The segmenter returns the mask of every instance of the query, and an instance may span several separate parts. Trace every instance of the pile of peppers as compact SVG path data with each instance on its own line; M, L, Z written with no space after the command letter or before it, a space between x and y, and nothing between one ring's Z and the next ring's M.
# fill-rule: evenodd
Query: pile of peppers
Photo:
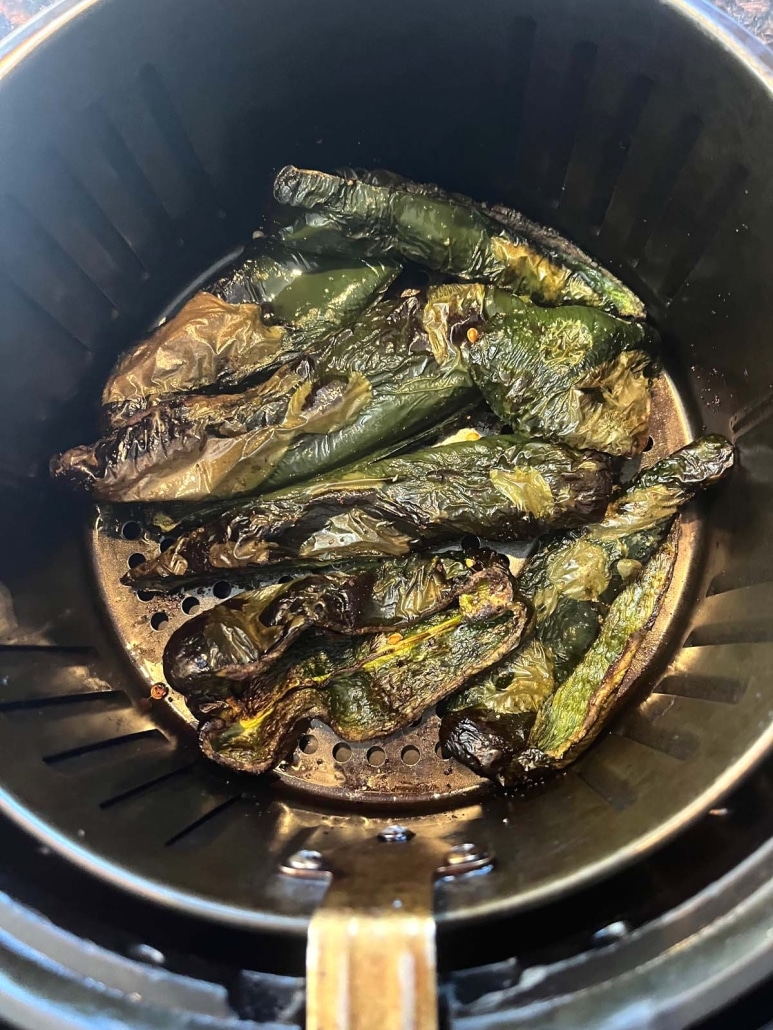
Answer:
M52 458L53 477L89 493L102 505L141 505L145 519L171 535L171 545L125 574L127 589L169 591L226 580L239 592L186 623L170 637L164 653L164 673L199 721L203 753L231 769L263 774L288 756L311 719L323 720L345 741L366 741L395 733L437 705L441 743L459 762L509 788L566 767L588 747L633 689L632 661L663 605L675 563L675 519L696 493L726 477L734 463L733 447L722 436L706 435L630 477L627 469L648 445L653 384L660 372L658 336L636 294L570 242L515 211L408 180L392 172L344 168L335 174L285 167L275 177L273 210L238 258L118 361L102 392L100 439ZM536 547L517 575L495 543L531 539Z

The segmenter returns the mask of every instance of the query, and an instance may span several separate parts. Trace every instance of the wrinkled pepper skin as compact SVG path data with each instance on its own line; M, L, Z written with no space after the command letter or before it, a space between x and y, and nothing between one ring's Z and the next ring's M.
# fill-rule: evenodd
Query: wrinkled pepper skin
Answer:
M384 300L367 310L356 324L331 338L319 358L319 369L330 377L357 376L364 378L369 385L370 397L357 419L335 431L299 439L288 451L266 482L265 489L270 490L313 477L355 461L400 441L414 436L470 407L479 397L462 362L457 348L449 343L440 361L436 356L423 323L423 298L413 290L394 300Z
M495 413L518 430L560 440L572 446L603 451L626 459L642 452L648 441L652 386L660 368L657 355L658 335L647 323L627 321L591 308L574 305L551 309L537 306L501 291L488 289L483 304L485 319L474 342L465 348L470 375Z
M473 554L413 555L343 570L311 574L239 594L182 625L171 637L164 651L164 671L169 684L186 696L188 704L198 715L215 701L221 701L234 690L233 683L256 679L302 635L313 629L324 629L340 634L359 635L387 628L398 629L449 607L463 591L469 592L478 579L488 576L490 568L507 562L502 556L488 550Z
M735 457L732 445L722 437L711 435L697 440L638 474L609 506L602 521L548 543L526 565L517 582L522 595L535 607L535 637L483 676L477 678L448 702L441 729L441 740L453 755L482 775L501 776L502 769L510 766L522 747L520 733L508 744L501 721L492 718L499 713L532 717L572 673L597 638L611 603L638 576L665 540L679 510L700 490L717 483L730 472ZM474 744L474 724L481 724L480 744ZM492 746L494 727L500 735L499 747Z
M544 308L495 287L478 284L445 284L428 289L423 322L438 361L444 360L448 346L458 347L461 361L496 415L519 431L558 440L575 447L596 449L621 457L631 457L643 450L648 438L652 385L659 368L656 331L644 323L627 321L598 310L580 306Z
M216 388L227 390L270 373L295 356L313 353L328 335L356 320L360 313L389 286L399 272L399 265L389 261L309 257L265 238L254 240L239 258L214 281L195 294L180 311L120 358L102 393L104 421L114 429L141 411L178 395Z
M259 237L251 242L239 258L215 280L205 287L207 292L230 304L260 304L266 318L293 331L294 344L308 348L321 342L334 332L355 322L362 312L389 287L400 271L400 263L385 259L351 258L345 261L338 255L312 256L265 237Z
M478 396L454 346L444 348L447 359L439 365L422 322L423 303L414 291L405 296L373 305L355 326L331 337L316 358L302 358L276 371L271 378L238 394L183 394L132 417L95 445L75 448L53 460L52 474L91 491L97 499L115 502L217 502L260 490L267 491L314 476L424 432L471 408Z
M192 502L251 493L265 481L296 439L307 433L328 434L356 420L371 399L368 381L358 375L330 377L318 373L310 359L303 359L278 371L267 381L237 394L204 394L182 395L134 416L95 445L77 447L51 460L52 475L91 492L97 499L112 502Z
M149 408L186 394L214 387L229 389L276 368L294 355L293 344L283 326L266 324L259 304L231 304L201 290L185 304L181 310L119 359L104 388L102 396L103 420L111 430L124 425Z
M611 458L590 452L576 452L556 444L513 436L494 436L431 448L375 462L365 461L302 486L234 504L227 513L184 534L158 557L128 571L125 582L158 586L251 574L262 567L286 563L308 565L330 564L345 559L370 559L402 555L424 546L472 534L502 540L530 538L550 529L577 527L599 516L605 509L614 482Z
M413 722L426 709L517 645L529 620L528 608L516 597L508 571L495 565L460 593L451 607L411 624L403 631L333 639L308 634L246 687L238 698L229 698L201 728L200 741L205 754L229 768L256 773L268 770L286 755L303 724L314 718L324 719L344 740L361 741L390 734Z
M580 303L602 308L624 316L643 317L642 303L620 282L576 248L506 209L487 208L459 195L448 195L437 187L410 183L388 173L334 175L287 166L275 177L274 194L278 202L310 213L310 220L284 238L298 247L333 247L338 233L352 241L364 253L396 254L435 271L463 279L496 284L544 304Z
M635 684L626 678L634 657L658 615L672 576L676 554L674 544L668 539L652 558L640 576L622 590L612 603L597 639L570 675L545 702L538 712L524 751L500 776L505 785L512 785L525 778L564 768L579 757L597 737L603 727L632 691Z

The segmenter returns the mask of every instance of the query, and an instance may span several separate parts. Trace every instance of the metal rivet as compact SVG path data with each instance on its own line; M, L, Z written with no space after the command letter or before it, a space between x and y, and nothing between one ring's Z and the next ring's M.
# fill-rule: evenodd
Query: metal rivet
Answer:
M324 869L324 864L322 856L319 852L311 850L303 849L290 856L286 863L290 869L298 871L320 871Z
M471 862L477 862L485 860L488 856L484 849L473 843L467 843L456 845L450 849L446 857L446 864L451 865L459 865Z
M379 832L378 837L380 841L393 843L394 842L407 842L415 836L415 833L406 827L398 825L392 825Z
M493 871L495 859L492 852L483 846L469 842L453 845L446 854L444 862L439 866L436 872L441 877L455 878L471 874L483 874Z
M592 936L592 943L598 946L602 946L607 945L622 939L630 933L632 928L630 924L624 920L619 920L611 923L595 932Z
M157 966L163 966L166 962L166 956L158 949L150 945L143 943L137 943L129 946L126 953L133 959Z

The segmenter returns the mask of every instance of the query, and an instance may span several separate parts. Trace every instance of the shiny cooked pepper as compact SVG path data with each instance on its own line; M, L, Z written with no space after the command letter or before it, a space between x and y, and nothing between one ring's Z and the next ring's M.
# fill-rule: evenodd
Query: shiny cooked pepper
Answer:
M471 553L446 553L442 555L411 555L348 568L309 574L244 592L208 610L180 627L168 641L163 658L167 682L185 695L189 706L198 714L240 689L247 681L256 680L305 633L322 629L344 635L360 635L388 629L398 630L447 608L464 592L469 592L478 580L490 577L497 565L507 568L506 559L494 552L481 550Z
M402 633L382 632L364 636L305 635L258 677L250 680L238 696L223 701L200 730L200 742L205 754L232 769L258 773L273 767L288 752L301 727L308 719L321 718L346 740L361 741L390 734L414 721L425 709L459 687L470 676L494 662L517 645L529 620L528 608L517 598L509 572L496 563L470 582L446 609L412 623Z
M328 434L354 421L370 400L370 385L363 376L321 376L310 359L303 359L279 369L268 381L235 394L183 394L133 416L93 446L76 447L52 460L52 475L91 492L97 499L115 502L197 501L252 492L268 477L298 437L308 433Z
M372 305L356 325L331 337L316 358L299 359L277 370L271 378L238 394L182 394L131 417L95 445L77 447L52 460L53 474L92 492L97 498L114 502L210 502L277 487L311 477L421 433L471 408L478 396L454 346L446 347L447 359L441 364L436 360L421 318L423 308L420 296L414 292Z
M380 461L365 461L300 486L232 504L224 514L182 535L157 557L128 571L125 582L170 587L180 583L249 575L262 567L282 564L321 565L349 558L376 558L402 555L418 548L472 534L498 540L531 538L549 529L577 527L597 517L605 510L613 484L612 459L593 452L577 452L557 444L512 435L488 437L437 446Z
M277 175L273 191L277 202L304 210L310 216L285 232L285 239L299 248L329 250L343 234L358 253L401 256L433 270L462 279L496 284L544 304L580 303L600 307L624 316L643 317L642 303L621 282L568 242L507 209L482 205L456 194L447 194L437 186L412 183L390 173L361 173L348 170L338 175L286 166Z
M447 346L456 344L472 379L496 414L516 430L562 441L574 447L596 449L621 457L632 457L647 444L653 381L659 370L656 331L643 322L631 322L592 308L574 305L551 308L540 307L503 290L478 284L448 284L429 288L423 318L437 360L444 360Z
M325 337L356 320L365 307L386 290L399 272L399 265L390 260L331 257L311 257L261 236L250 243L241 256L215 280L196 293L176 314L120 358L104 388L102 398L105 421L113 429L145 409L178 395L215 388L226 390L268 374L295 355L313 353Z
M639 473L609 506L602 521L550 542L528 561L518 580L520 592L535 607L535 636L493 669L474 680L448 702L441 726L441 740L453 755L479 773L506 781L536 714L575 669L598 636L611 602L639 575L666 538L678 511L699 491L726 477L733 465L733 446L723 437L711 435L698 439Z

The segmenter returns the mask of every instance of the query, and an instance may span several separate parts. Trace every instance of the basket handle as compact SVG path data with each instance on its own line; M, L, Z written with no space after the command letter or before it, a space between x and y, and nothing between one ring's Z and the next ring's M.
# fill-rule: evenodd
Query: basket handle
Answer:
M492 869L492 859L487 852L470 844L453 846L439 838L417 837L404 827L389 827L375 838L335 849L323 856L317 852L299 852L283 865L283 871L306 877L326 876L331 884L310 922L306 963L306 1030L438 1030L438 1013L433 885L436 878Z

